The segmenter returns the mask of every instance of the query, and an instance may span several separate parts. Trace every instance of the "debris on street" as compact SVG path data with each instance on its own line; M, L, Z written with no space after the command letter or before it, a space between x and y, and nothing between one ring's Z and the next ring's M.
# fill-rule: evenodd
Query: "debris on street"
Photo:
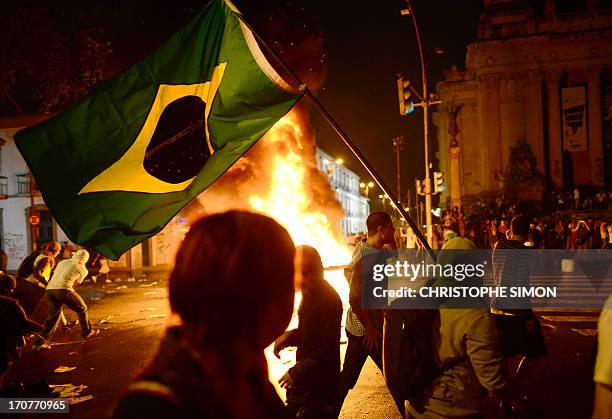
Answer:
M56 373L63 373L72 371L76 369L76 367L60 366L53 371Z

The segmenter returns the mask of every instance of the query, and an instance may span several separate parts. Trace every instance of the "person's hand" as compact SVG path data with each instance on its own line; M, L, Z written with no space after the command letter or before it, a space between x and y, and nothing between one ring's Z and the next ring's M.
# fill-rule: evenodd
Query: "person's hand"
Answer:
M279 385L280 383L281 388L287 389L287 390L292 388L294 386L294 382L289 372L286 372L278 381Z
M365 333L363 339L363 344L368 351L378 350L379 344L379 340L382 336L382 333L372 326L371 328L365 328Z
M286 342L289 336L289 332L284 332L280 337L275 340L273 349L273 353L279 360L280 358L280 351L281 351L288 346Z

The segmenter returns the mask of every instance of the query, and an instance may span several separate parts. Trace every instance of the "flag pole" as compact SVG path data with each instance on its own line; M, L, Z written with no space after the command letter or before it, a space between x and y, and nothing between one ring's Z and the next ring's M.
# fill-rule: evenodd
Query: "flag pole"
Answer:
M337 134L358 160L384 193L388 195L391 201L398 211L409 224L423 248L426 249L434 261L436 260L435 254L422 233L398 200L376 171L370 164L362 153L346 133L323 106L306 85L268 44L251 26L244 18L244 16L234 6L234 10L241 21L252 33L259 42L273 57L283 69L292 79L293 82L299 86L299 90L307 97L314 107L321 115Z

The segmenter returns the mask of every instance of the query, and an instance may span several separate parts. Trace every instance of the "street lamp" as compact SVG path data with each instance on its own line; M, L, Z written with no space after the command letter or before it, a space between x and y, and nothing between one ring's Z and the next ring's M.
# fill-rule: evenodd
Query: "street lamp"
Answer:
M383 207L386 211L386 201L391 198L386 194L381 194L378 196L380 200L381 199Z
M397 186L397 199L401 202L401 189L400 166L400 150L403 150L405 145L405 141L403 136L393 138L393 143L394 151L396 155L396 164Z
M324 169L324 171L330 178L333 174L337 166L341 166L343 163L343 158L339 158L334 161L331 161L327 159L323 159L322 161Z
M369 190L375 186L373 182L368 182L367 184L363 182L360 183L360 188L364 189L365 195L367 200L368 199L369 201Z
M429 144L428 140L429 132L429 105L440 103L440 101L428 93L426 68L426 64L423 51L420 33L415 14L411 5L411 0L406 0L407 8L401 10L401 15L410 15L414 27L419 50L420 61L421 65L422 95L419 95L408 83L407 87L421 99L420 103L414 105L423 107L424 139L425 175L424 184L425 182L425 208L427 231L427 241L431 247L433 240L433 232L431 206L431 202L432 188L430 176L429 149Z

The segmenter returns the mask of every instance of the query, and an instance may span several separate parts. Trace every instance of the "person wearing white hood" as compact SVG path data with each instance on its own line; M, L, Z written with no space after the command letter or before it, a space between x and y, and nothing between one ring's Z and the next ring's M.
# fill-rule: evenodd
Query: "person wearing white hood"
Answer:
M49 349L50 345L46 341L51 336L57 325L64 304L77 314L81 328L82 337L86 339L98 334L99 330L92 329L88 319L87 310L87 306L81 297L75 292L74 287L82 282L89 273L85 265L89 258L89 254L85 249L80 249L73 254L71 258L61 261L57 266L46 288L46 297L49 303L48 308L48 315L44 323L43 329L35 340L34 349Z

